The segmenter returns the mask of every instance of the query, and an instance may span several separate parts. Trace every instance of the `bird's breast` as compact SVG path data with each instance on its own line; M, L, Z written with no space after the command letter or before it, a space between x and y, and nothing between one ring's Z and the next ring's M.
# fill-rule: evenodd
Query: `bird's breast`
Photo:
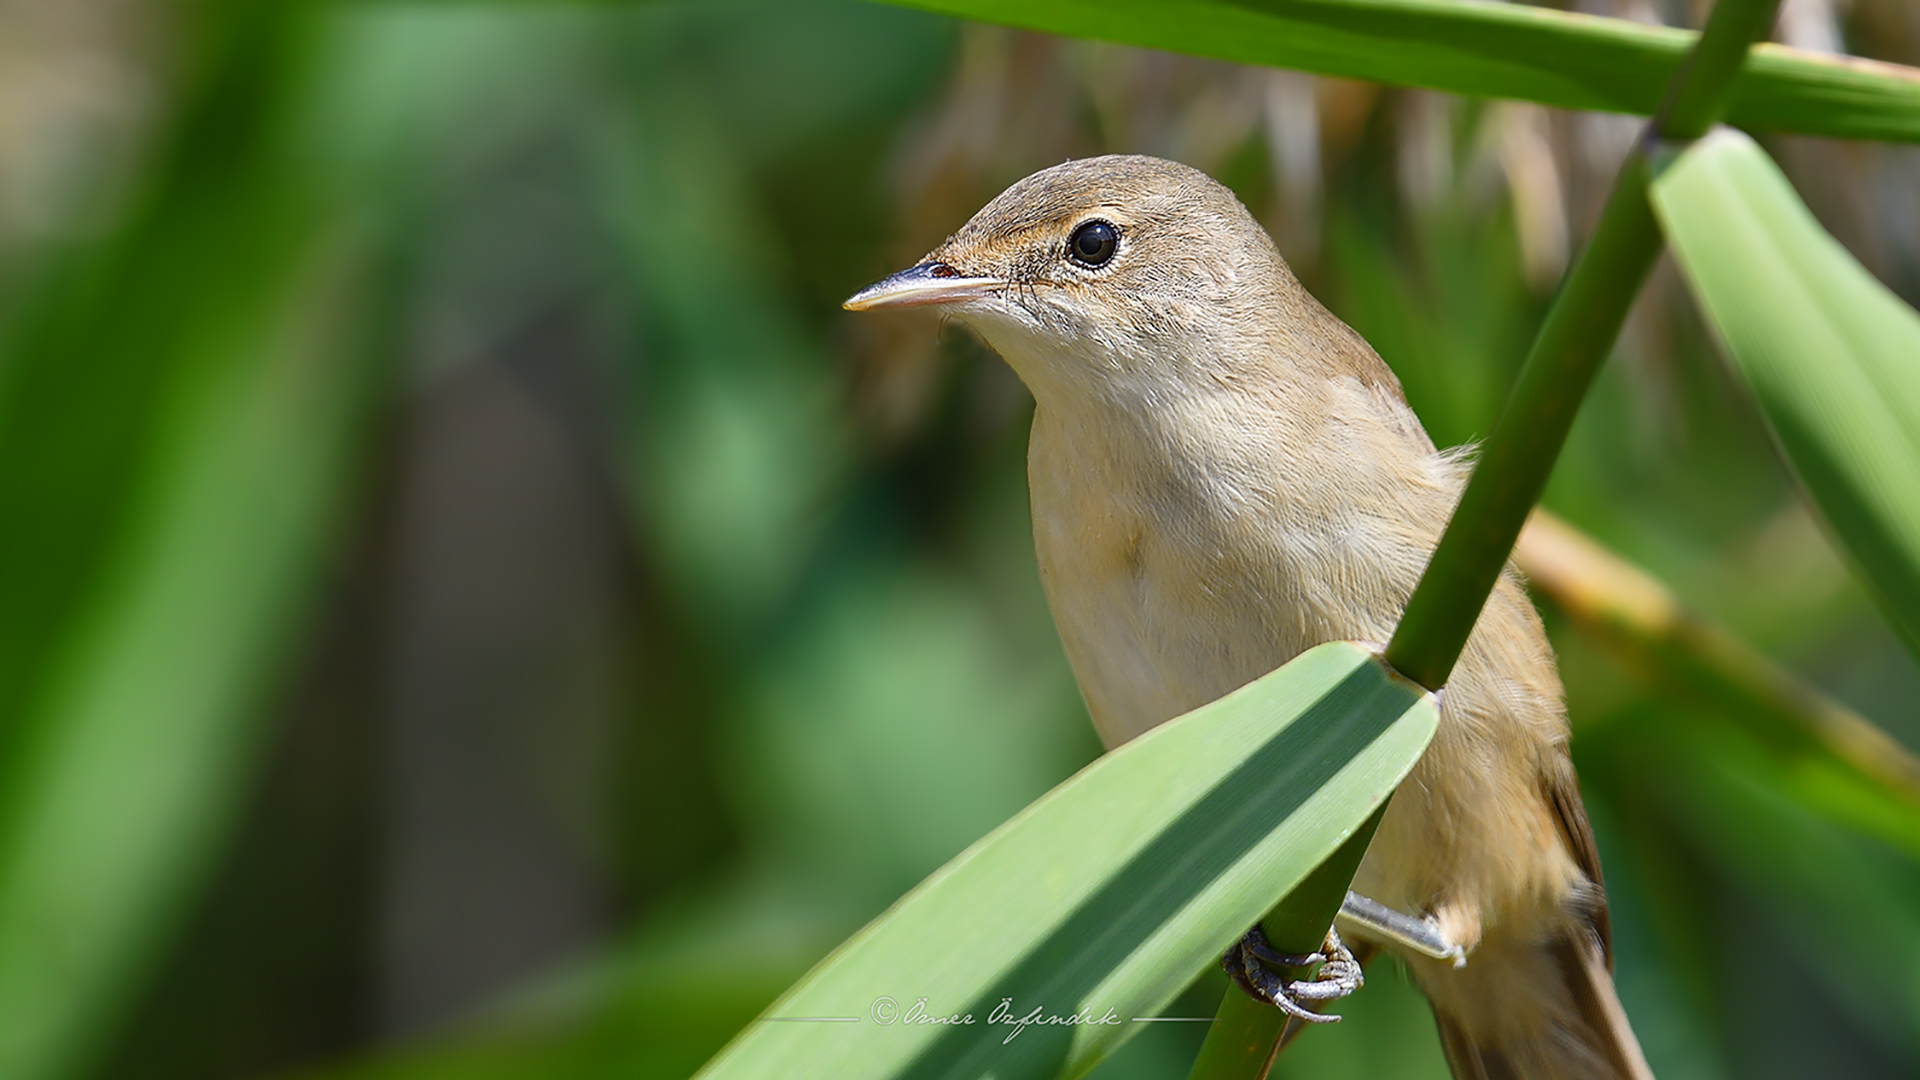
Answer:
M1284 484L1250 482L1244 463L1224 461L1200 448L1129 439L1109 428L1102 435L1056 422L1044 409L1036 413L1029 465L1036 548L1043 584L1066 650L1101 738L1111 747L1247 683L1320 641L1355 635L1352 621L1328 615L1353 608L1352 598L1329 596L1326 582L1355 579L1329 565L1342 560L1340 536L1352 533L1338 508L1306 508Z

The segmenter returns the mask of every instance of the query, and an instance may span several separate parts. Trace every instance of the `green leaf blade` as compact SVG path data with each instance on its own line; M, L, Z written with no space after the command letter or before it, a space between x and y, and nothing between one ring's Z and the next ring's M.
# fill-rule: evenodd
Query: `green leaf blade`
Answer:
M1123 0L895 0L907 6L1028 29L1328 75L1470 95L1528 100L1556 107L1652 115L1695 33L1526 5L1457 0ZM1763 44L1755 47L1738 80L1728 120L1749 129L1909 142L1920 141L1920 70Z
M1782 450L1810 496L1909 645L1920 650L1920 316L1882 285L1821 228L1765 153L1747 137L1727 130L1701 142L1667 169L1652 188L1655 206L1683 273L1732 359L1748 381Z
M965 852L829 957L707 1066L704 1078L811 1075L841 1078L997 1075L1003 1078L1078 1074L1105 1055L1154 1014L1369 818L1418 759L1438 722L1433 699L1352 644L1333 643L1310 651L1275 673L1106 755ZM1026 1027L989 1022L1005 998L1007 1011L1108 1021ZM903 1019L921 998L930 1017L972 1016L972 1024L906 1024Z

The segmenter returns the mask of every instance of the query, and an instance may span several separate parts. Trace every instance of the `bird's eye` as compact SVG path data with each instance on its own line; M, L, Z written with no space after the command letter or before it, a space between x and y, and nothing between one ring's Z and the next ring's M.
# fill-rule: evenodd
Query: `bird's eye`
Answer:
M1070 256L1076 263L1091 268L1097 268L1108 262L1113 256L1117 246L1118 232L1112 224L1099 220L1092 220L1081 225L1071 235L1068 246Z

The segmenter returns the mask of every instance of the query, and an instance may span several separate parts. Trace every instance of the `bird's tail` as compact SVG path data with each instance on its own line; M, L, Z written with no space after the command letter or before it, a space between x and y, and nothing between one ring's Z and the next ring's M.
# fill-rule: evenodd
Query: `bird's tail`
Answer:
M1443 1049L1455 1080L1654 1080L1620 1004L1600 942L1580 927L1559 938L1528 946L1488 949L1485 941L1462 970L1430 973L1427 980Z

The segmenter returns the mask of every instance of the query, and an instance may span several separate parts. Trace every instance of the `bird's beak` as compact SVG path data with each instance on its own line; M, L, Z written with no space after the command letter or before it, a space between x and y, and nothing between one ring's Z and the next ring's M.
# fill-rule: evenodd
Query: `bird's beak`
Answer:
M882 308L950 304L983 297L1001 289L1006 284L999 278L967 276L942 262L928 261L891 275L859 291L843 303L845 310L860 311Z

